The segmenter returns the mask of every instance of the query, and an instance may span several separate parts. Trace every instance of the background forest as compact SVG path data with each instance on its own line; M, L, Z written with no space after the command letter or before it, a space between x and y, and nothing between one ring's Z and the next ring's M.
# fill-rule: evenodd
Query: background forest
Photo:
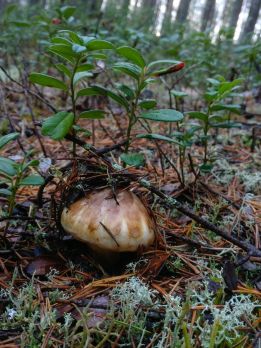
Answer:
M260 347L261 247L260 235L261 221L261 128L260 124L261 110L261 0L19 0L0 0L0 348L28 347L32 348L61 347L213 348Z

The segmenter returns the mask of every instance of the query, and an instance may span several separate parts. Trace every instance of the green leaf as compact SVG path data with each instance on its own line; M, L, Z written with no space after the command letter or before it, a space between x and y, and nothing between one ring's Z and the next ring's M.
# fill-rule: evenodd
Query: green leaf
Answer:
M78 35L78 38L82 41L78 43L80 43L86 45L91 41L96 39L94 38L96 37L92 36Z
M67 39L68 38L58 37L53 37L51 40L52 43L57 44L63 44L71 47L72 46L72 42Z
M225 122L214 123L216 124L211 123L211 127L218 128L240 128L243 126L240 123L232 121L223 121Z
M80 72L87 71L94 69L94 65L93 64L85 63L87 64L83 64L77 67L76 72Z
M99 86L93 86L91 87L85 88L80 90L77 94L77 98L81 96L91 96L95 95L108 96L119 104L123 106L127 109L128 109L128 104L127 100L123 97L119 95L118 95L110 90L104 88Z
M113 49L115 48L113 44L108 41L104 40L95 39L88 42L87 45L88 50L92 50L90 51L96 50L109 49Z
M179 62L179 63L172 65L166 68L154 71L150 73L152 75L150 76L159 77L165 75L171 74L179 71L184 68L185 65L184 62Z
M76 9L76 7L72 6L64 6L60 9L62 14L65 19L67 19L73 15Z
M223 104L216 104L211 107L212 112L213 111L216 111L225 110L238 114L242 113L240 111L241 108L240 105L236 104L231 104L227 105Z
M8 23L13 24L18 27L24 28L26 27L30 27L30 23L25 21L11 21Z
M69 78L71 78L71 72L64 64L60 63L55 65L58 70L63 73Z
M193 112L188 112L188 114L190 117L191 118L200 120L204 122L206 122L208 120L208 116L207 114L202 112L192 111Z
M12 192L10 190L3 188L1 189L0 190L0 195L9 196L13 195L12 194Z
M138 104L142 109L147 109L145 110L151 109L155 107L156 107L157 103L155 99L143 99L145 100L141 100Z
M76 56L76 55L72 48L72 45L65 44L59 43L55 44L53 44L49 46L48 50L52 52L63 53L64 53L72 57Z
M56 140L60 140L64 138L71 128L73 123L74 119L73 113L69 113L64 111L62 111L48 118L43 122L42 129L42 134L50 136L52 139Z
M75 85L81 80L84 78L88 77L92 77L94 75L90 72L86 71L81 71L83 72L79 72L75 73L73 80L73 84Z
M184 97L188 95L186 92L179 91L175 90L172 90L171 93L173 96L178 97Z
M70 46L62 44L54 44L49 47L48 50L49 51L54 54L68 61L73 64L77 55L72 49Z
M101 110L89 110L87 111L83 111L79 116L79 118L90 119L103 119L105 114L105 111Z
M28 185L36 186L44 184L44 178L38 175L31 175L26 177L19 182L19 186L30 186Z
M113 65L113 69L116 70L123 72L137 80L139 80L141 72L141 71L140 67L134 64L125 62L120 62Z
M134 48L127 46L118 47L116 51L123 57L142 68L144 68L146 64L144 59L138 50Z
M87 50L86 47L78 44L73 44L72 49L75 53L81 53Z
M143 154L137 153L123 153L120 157L123 162L130 166L134 166L139 167L143 165L144 165L145 159Z
M100 60L104 60L108 58L107 57L105 54L101 53L97 53L99 52L95 53L88 54L88 57L91 58Z
M24 171L29 167L35 167L39 165L39 161L37 160L32 160L27 163L24 163L22 167L22 171Z
M156 65L169 64L171 64L172 65L181 63L181 61L179 61L171 59L162 59L164 60L160 60L154 61L148 64L148 68L150 68Z
M74 56L64 53L53 51L53 50L49 48L48 50L52 53L66 61L72 63L70 64L74 64L75 60Z
M65 83L59 80L58 79L48 75L39 73L31 73L29 77L29 80L33 83L41 85L64 90L67 90L67 87Z
M7 5L6 3L6 6L4 8L4 16L8 16L17 8L17 4L13 4Z
M0 173L3 173L9 176L13 176L16 175L17 172L15 168L15 162L7 158L1 157L0 158Z
M78 44L83 44L84 42L81 38L81 36L70 30L61 30L57 32L59 33L68 34L69 37L72 42Z
M158 134L148 133L150 134L140 134L135 137L138 138L144 138L152 140L159 140L163 141L177 144L181 146L184 146L181 143L171 138Z
M83 136L85 136L89 138L92 134L90 131L84 128L77 125L73 125L73 130L74 128L77 133L80 132L81 132Z
M222 122L227 120L227 119L224 115L220 115L214 114L210 116L209 117L209 122Z
M133 89L128 86L124 84L118 84L116 85L118 90L122 92L124 96L125 97L129 100L130 100L134 99L135 95Z
M213 169L213 165L211 164L203 164L199 166L200 170L201 171L207 173L208 173Z
M214 100L218 97L218 92L216 91L210 91L206 93L205 94L204 96L207 101L210 102Z
M178 111L171 109L160 109L158 110L152 110L148 112L144 113L139 116L139 118L153 120L153 121L172 122L177 122L181 121L184 117L182 113Z
M207 78L207 81L213 85L216 86L220 85L220 81L216 79L211 78Z
M16 139L18 138L20 134L16 132L17 133L11 133L4 136L0 137L0 149L4 147L5 145L11 141Z
M218 90L219 94L224 94L225 92L229 92L233 90L233 88L239 85L243 82L243 79L236 79L230 82L225 82L221 83Z

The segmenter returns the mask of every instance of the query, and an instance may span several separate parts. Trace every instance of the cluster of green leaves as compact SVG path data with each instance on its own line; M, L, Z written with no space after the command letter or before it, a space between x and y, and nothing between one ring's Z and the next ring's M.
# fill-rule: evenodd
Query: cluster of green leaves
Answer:
M50 117L44 121L42 129L43 135L47 135L56 140L61 140L70 132L82 131L83 129L77 126L77 121L82 118L89 119L103 119L105 112L102 110L86 110L78 114L76 110L76 104L79 97L87 97L95 95L105 96L111 99L125 109L129 122L127 130L127 141L125 151L127 154L131 140L131 129L138 120L147 122L147 120L167 122L177 122L183 120L183 115L178 111L171 109L156 110L157 101L153 99L142 99L142 93L148 84L156 82L158 76L174 72L184 66L181 62L174 60L159 60L146 64L145 60L139 51L134 48L127 46L122 46L117 48L107 40L103 40L88 36L83 36L69 30L63 30L51 39L51 43L48 48L49 52L59 57L63 62L55 65L56 69L63 75L63 79L40 73L31 73L29 78L31 82L43 86L59 89L68 92L71 98L72 108L72 112L61 111ZM106 59L106 55L96 51L115 50L118 55L125 59L125 61L120 61L112 65L113 70L124 74L134 82L131 86L124 84L118 84L117 89L108 89L103 86L95 85L85 87L83 83L87 79L92 76L95 69L95 59ZM133 163L133 157L128 163L128 158L126 155L122 158L127 164ZM154 134L150 136L159 139L160 135ZM167 65L168 68L162 69L162 65ZM157 70L157 66L161 66L161 70Z
M15 200L16 194L18 189L22 186L40 185L44 183L44 179L39 175L31 174L33 175L28 175L28 169L31 167L37 167L40 161L36 160L31 160L27 161L26 155L21 162L17 162L11 159L3 157L0 157L0 185L4 188L0 188L0 194L4 196L8 197L9 206L8 213L11 216L15 205ZM1 137L0 140L0 150L8 143L18 138L20 133L11 133Z
M216 79L211 78L207 79L211 86L210 86L205 94L205 98L207 105L207 110L204 112L193 111L188 113L191 119L195 119L199 121L199 125L197 128L197 130L203 133L200 137L204 145L204 155L203 164L200 169L203 171L209 171L212 167L208 157L208 153L209 149L208 143L210 138L210 133L209 135L211 129L228 128L240 126L239 124L230 120L231 113L240 114L240 105L236 104L227 103L226 101L227 99L232 100L234 96L238 96L238 93L234 92L240 87L238 86L242 83L242 79L237 79L233 81L226 81L224 77L220 76Z
M61 30L52 38L48 48L49 52L60 58L64 62L55 64L57 72L63 76L63 80L56 77L41 73L31 73L29 78L31 82L43 86L47 86L65 91L70 94L72 105L72 112L61 111L50 117L44 122L42 130L43 135L47 135L56 140L63 139L73 128L73 132L82 131L81 127L77 127L77 121L82 118L89 119L100 119L104 117L105 112L102 110L86 110L77 115L76 108L77 99L82 96L86 95L86 89L81 87L80 83L89 77L93 76L93 72L95 68L95 59L106 59L106 54L96 52L100 50L104 50L113 49L114 47L110 42L92 37L79 35L72 31L68 30ZM88 93L95 94L95 89ZM100 91L98 86L96 91Z

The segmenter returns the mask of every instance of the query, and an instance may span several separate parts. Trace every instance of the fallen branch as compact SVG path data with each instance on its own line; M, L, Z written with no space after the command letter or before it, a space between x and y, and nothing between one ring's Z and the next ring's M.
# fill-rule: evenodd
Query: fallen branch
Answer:
M143 179L138 180L140 185L146 188L151 192L155 194L163 201L164 205L170 208L174 208L181 212L187 216L188 216L205 228L212 231L226 240L246 251L252 256L256 256L261 257L261 251L254 246L247 242L241 241L235 237L232 236L226 232L223 231L215 225L203 218L202 218L190 209L186 207L179 202L175 199L165 194L161 191L152 186L150 182Z

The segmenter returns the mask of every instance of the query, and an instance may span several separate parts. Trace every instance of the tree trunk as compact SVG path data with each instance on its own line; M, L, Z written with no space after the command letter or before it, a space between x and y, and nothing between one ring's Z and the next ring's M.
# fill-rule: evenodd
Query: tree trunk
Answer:
M7 1L5 0L0 0L0 8L1 14L3 10L4 12L5 7L7 3Z
M121 9L120 8L121 14L121 18L123 19L127 18L129 12L130 0L122 0Z
M214 16L215 10L216 0L206 0L205 5L203 11L201 25L201 31L203 32L211 26Z
M232 0L226 0L225 5L223 10L221 19L222 23L222 28L228 28L229 26L229 22L231 17L232 11Z
M142 3L141 16L141 20L143 24L142 28L146 29L144 30L154 29L155 24L157 16L158 5L158 1L156 0L143 0Z
M244 26L244 28L241 35L240 40L243 40L247 38L250 34L254 32L255 27L258 17L261 6L261 0L252 0L250 6L248 17Z
M90 9L92 13L98 13L100 12L103 1L104 0L93 0L91 1L91 5Z
M186 21L189 11L189 7L190 7L191 0L181 0L177 11L176 20L177 22L182 23L185 21Z
M243 0L234 0L233 7L232 6L232 11L229 23L229 27L236 29L237 24L242 7L243 3Z
M163 19L161 32L164 34L167 34L170 30L171 26L171 22L173 6L173 0L167 0L166 9L164 15L164 19Z

